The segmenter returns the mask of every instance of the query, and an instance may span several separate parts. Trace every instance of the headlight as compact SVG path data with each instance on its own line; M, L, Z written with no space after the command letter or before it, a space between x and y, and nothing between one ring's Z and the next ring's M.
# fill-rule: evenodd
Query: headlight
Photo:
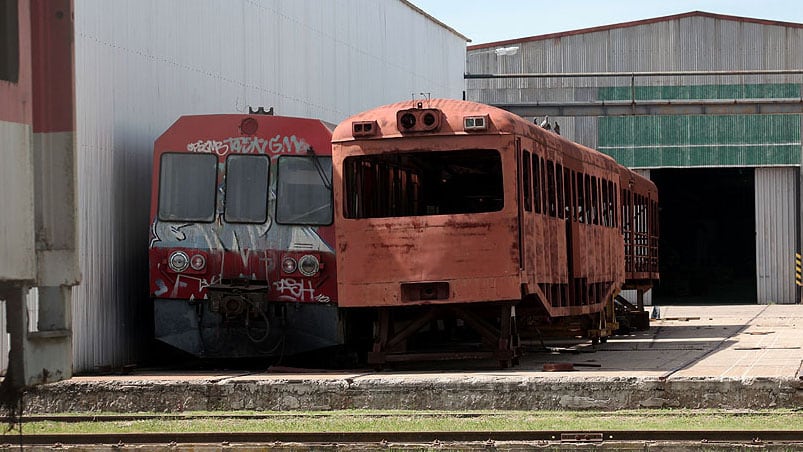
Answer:
M196 271L200 271L204 269L206 264L206 260L204 256L200 254L196 254L191 257L190 262L190 267Z
M296 270L297 266L297 262L291 257L285 257L282 262L282 269L284 273L290 274L294 272Z
M168 260L168 264L169 268L175 272L179 273L184 271L188 268L189 264L189 257L185 252L181 251L174 251L170 256Z
M318 259L312 255L304 255L299 261L298 268L300 273L305 276L312 276L318 273L320 267Z

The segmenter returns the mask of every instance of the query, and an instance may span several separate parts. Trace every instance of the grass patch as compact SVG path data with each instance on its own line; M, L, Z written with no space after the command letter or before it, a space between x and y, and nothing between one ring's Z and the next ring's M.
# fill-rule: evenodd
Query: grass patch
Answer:
M604 431L629 430L803 430L803 412L792 410L743 411L689 410L633 410L610 412L569 411L516 411L428 412L331 411L325 412L182 413L186 416L205 416L198 418L163 418L156 412L149 419L94 422L71 422L49 421L25 422L21 428L27 434L86 433L199 432L303 432L442 431L473 431L477 430L500 431ZM20 432L17 425L4 433L11 436ZM252 414L255 418L241 418L245 414Z

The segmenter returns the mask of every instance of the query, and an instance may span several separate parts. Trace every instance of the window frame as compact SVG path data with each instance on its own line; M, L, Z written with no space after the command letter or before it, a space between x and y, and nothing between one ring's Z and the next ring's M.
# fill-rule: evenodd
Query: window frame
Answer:
M209 153L192 153L171 151L160 154L159 171L159 184L157 196L157 203L156 216L159 221L170 222L199 223L210 223L214 222L217 215L217 202L219 169L219 161L216 155ZM215 174L212 192L213 191L211 211L211 217L205 217L202 219L195 218L191 219L185 218L181 218L177 219L164 217L162 212L163 206L163 185L165 181L164 173L165 169L164 160L167 157L172 155L181 156L193 156L196 158L208 158L214 160Z
M225 160L225 170L224 175L225 187L223 203L223 217L225 222L235 224L263 224L267 222L270 217L269 213L270 193L270 181L271 161L270 156L263 154L244 154L234 153L228 155ZM265 186L265 195L264 218L260 221L232 220L228 218L228 212L230 187L229 170L229 161L233 158L239 158L264 159L267 163Z
M356 220L454 215L472 215L502 212L509 206L505 196L507 176L504 172L505 159L502 152L493 148L458 148L450 150L412 149L391 154L363 154L346 156L342 163L342 190L340 202L343 207L342 216L348 220ZM455 197L443 196L443 192L433 182L440 177L434 168L457 168L470 161L479 169L483 169L484 182L492 182L490 191L465 197ZM389 189L397 185L384 176L393 174L405 176L392 179L416 200L409 205L396 203ZM478 208L479 204L466 208L458 204L472 198L484 197L490 200L486 208ZM466 186L467 182L459 180L463 177L456 173L456 187ZM448 154L459 154L450 160ZM431 168L424 172L424 167ZM480 163L493 166L484 166Z
M19 4L18 0L9 0L4 2L0 2L0 45L0 80L15 84L19 84L20 68L20 38L19 15Z
M334 171L332 155L282 155L277 158L276 167L276 199L274 211L274 218L277 224L291 226L331 226L334 222L334 207L333 182L333 175ZM328 177L329 186L327 187L323 180L321 186L328 190L329 206L329 221L326 223L312 222L288 222L280 219L279 210L282 201L280 191L282 180L282 167L281 162L286 159L306 159L312 161L314 166L317 159L328 159L330 162L331 173L327 175Z
M523 170L523 195L524 209L527 213L532 211L532 185L531 180L532 170L530 165L531 163L531 153L527 150L523 150L522 153L521 162Z

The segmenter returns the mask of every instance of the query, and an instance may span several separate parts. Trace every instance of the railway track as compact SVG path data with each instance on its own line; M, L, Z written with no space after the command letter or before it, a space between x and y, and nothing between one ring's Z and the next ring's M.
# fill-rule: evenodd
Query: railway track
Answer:
M7 434L2 436L3 443L27 446L58 445L97 445L218 444L266 444L270 443L321 444L385 445L389 443L420 444L449 442L472 443L518 442L523 443L592 443L615 442L645 442L652 441L714 444L718 443L765 444L785 443L803 445L803 430L779 431L756 430L752 431L702 430L666 431L597 431L575 432L549 431L470 431L402 432L235 432L172 433L164 432L140 433L55 434Z

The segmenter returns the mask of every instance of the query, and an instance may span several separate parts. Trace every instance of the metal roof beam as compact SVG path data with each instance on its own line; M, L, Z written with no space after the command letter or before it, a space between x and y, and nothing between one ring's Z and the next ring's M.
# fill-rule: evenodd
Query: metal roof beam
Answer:
M803 98L773 98L771 99L721 99L687 100L620 101L545 102L523 103L496 103L491 105L507 110L520 116L542 116L549 115L555 117L594 116L674 115L742 115L765 114L803 114Z
M482 74L464 73L464 79L507 79L530 78L575 78L648 77L676 77L699 76L739 76L762 75L778 75L782 76L797 75L803 75L803 69L783 69L779 70L768 69L764 70L721 70L699 71L648 71L618 72L562 72L540 73L506 73Z

